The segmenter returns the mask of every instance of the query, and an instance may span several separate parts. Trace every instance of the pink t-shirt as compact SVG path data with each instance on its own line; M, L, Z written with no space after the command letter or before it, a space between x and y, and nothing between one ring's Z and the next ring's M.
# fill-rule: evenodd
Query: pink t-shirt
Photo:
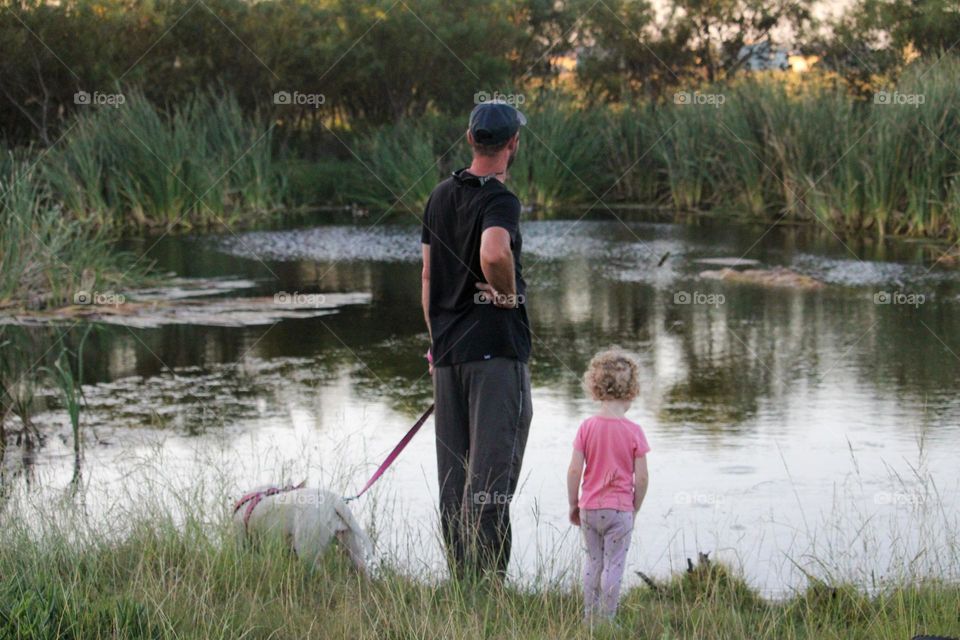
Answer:
M633 511L634 483L634 461L651 450L640 426L625 418L612 418L600 416L594 416L582 421L574 441L574 449L583 453L586 461L579 504L581 509L614 509L624 511Z

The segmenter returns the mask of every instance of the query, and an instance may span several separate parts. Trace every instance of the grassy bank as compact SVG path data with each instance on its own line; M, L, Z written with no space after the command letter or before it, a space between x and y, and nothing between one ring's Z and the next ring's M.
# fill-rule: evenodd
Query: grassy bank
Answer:
M62 514L42 527L43 534L31 534L7 512L0 543L0 637L21 638L447 638L687 638L710 639L748 638L840 640L903 640L921 632L960 634L956 608L960 593L958 586L936 583L895 587L869 598L851 587L817 584L782 602L764 600L722 566L679 574L657 592L642 586L624 593L617 627L598 629L594 636L581 623L579 597L575 591L552 583L524 589L468 586L447 582L431 585L386 569L374 580L359 579L334 552L320 570L308 569L281 549L246 550L235 544L227 521L196 512L175 524L171 516L139 516L120 536L90 529L79 519Z

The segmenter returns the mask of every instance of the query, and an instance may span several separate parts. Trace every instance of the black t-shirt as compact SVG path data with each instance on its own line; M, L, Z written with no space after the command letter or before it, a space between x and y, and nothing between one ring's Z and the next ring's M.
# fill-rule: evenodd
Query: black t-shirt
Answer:
M429 313L433 340L432 352L436 365L441 366L507 356L527 363L531 347L531 337L526 309L526 286L522 276L520 258L522 242L519 226L521 204L517 197L497 179L482 180L462 170L443 181L433 190L425 208L421 241L430 246L430 282ZM481 233L491 227L501 227L510 233L519 305L511 309L498 308L482 296L474 284L486 281L480 266Z

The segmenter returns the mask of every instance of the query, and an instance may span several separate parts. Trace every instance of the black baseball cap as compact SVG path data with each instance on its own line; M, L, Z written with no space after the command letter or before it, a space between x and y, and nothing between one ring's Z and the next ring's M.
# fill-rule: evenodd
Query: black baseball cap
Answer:
M521 112L511 105L504 102L491 101L478 104L471 112L469 122L469 130L477 144L494 146L505 143L515 135L520 127L527 124L527 119Z

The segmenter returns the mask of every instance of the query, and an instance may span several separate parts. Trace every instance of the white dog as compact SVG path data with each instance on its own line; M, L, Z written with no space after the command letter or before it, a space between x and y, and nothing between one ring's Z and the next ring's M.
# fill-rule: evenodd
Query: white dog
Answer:
M372 559L372 544L342 498L328 491L301 487L280 488L266 487L248 493L235 505L233 518L239 538L244 541L280 540L283 545L288 546L303 560L318 566L326 549L335 537L357 570L365 574L369 574L369 564Z

